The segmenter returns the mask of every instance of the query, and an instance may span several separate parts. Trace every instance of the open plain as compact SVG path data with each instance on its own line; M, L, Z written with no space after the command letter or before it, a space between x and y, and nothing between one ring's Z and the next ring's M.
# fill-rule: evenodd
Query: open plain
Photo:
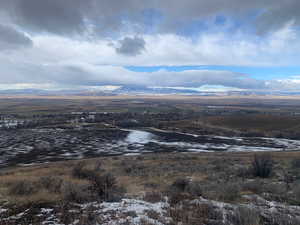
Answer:
M186 225L215 224L249 225L264 224L278 225L287 224L299 224L300 210L300 128L300 97L211 97L155 96L53 97L45 96L9 97L0 98L0 224L133 224L182 224Z

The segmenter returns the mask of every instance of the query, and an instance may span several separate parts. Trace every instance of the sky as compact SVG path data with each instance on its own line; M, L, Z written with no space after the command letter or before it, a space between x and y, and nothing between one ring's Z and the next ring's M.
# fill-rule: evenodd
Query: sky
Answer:
M221 90L300 91L300 0L254 0L250 1L238 0L99 0L0 0L0 89L22 89L26 88L49 89L85 89L129 85L155 87L177 87L203 90L217 87Z

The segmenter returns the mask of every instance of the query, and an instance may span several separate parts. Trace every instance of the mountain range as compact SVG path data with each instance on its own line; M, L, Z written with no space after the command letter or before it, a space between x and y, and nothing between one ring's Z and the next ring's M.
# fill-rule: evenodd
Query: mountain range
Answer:
M287 96L291 96L300 95L300 92L269 91L213 91L210 90L206 91L200 91L187 89L169 88L158 88L139 86L122 86L118 88L113 90L106 90L84 89L77 89L55 90L31 89L14 89L0 90L0 96L10 96L14 95L35 96L103 96L126 95L186 95L209 96L233 96L240 95L244 96L257 95L268 95Z

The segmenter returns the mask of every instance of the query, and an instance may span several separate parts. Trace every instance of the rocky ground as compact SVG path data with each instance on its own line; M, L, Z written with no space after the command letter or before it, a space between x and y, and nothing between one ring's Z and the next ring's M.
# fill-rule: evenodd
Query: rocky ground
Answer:
M39 208L35 206L28 208L23 211L14 211L1 206L0 211L1 224L36 224L59 225L69 224L76 225L91 224L100 225L138 225L142 224L149 225L195 224L199 225L204 224L232 225L285 224L295 225L300 224L300 206L292 206L272 201L268 201L257 195L244 195L245 204L233 204L216 201L208 200L201 197L190 200L185 200L179 204L173 205L169 204L166 197L165 201L153 202L148 202L143 200L131 199L123 199L119 202L105 202L101 203L93 202L82 204L75 204L64 206L49 207L45 206Z

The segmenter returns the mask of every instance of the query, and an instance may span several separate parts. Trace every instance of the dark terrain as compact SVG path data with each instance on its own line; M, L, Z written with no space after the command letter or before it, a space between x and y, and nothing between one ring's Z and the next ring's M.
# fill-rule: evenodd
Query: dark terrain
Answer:
M148 96L68 97L8 97L0 99L0 224L80 224L96 224L189 225L295 225L300 224L300 103L300 98L294 97L223 97Z

